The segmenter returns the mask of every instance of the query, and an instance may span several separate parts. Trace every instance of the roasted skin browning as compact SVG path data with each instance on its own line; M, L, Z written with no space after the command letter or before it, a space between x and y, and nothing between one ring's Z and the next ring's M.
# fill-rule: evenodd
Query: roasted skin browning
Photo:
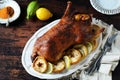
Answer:
M69 0L68 2L68 5L65 12L63 16L59 22L59 23L54 26L48 31L43 35L37 39L34 45L33 54L32 52L32 56L33 60L36 56L40 55L42 56L47 60L51 62L55 62L59 60L64 55L65 55L64 51L74 44L83 43L87 41L90 41L96 39L103 30L104 29L102 29L96 25L91 25L92 17L91 15L87 14L80 14L79 12L75 12L71 14L71 13L70 9L72 4Z

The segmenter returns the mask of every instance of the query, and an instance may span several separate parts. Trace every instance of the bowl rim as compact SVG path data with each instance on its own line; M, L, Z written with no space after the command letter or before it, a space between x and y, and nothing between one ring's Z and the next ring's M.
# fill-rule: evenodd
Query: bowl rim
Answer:
M5 2L1 5L4 5L0 7L1 8L3 8L3 6L5 7L9 6L13 8L14 12L13 16L8 19L4 19L0 18L0 24L7 24L9 22L10 23L16 20L17 18L18 20L18 16L19 17L21 12L19 4L15 1L13 0L9 0ZM13 4L15 5L12 5Z
M106 9L99 4L98 0L90 0L90 2L93 8L99 12L103 14L109 15L113 15L118 14L120 13L120 5L119 3L119 7L118 7L114 9Z

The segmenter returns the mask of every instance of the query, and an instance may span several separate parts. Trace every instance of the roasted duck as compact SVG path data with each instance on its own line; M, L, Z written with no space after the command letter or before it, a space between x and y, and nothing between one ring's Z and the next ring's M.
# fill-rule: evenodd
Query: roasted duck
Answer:
M65 12L63 16L59 22L59 23L54 26L48 31L43 35L37 39L34 45L33 54L32 52L32 56L33 60L36 56L40 55L42 56L47 60L51 62L53 62L57 61L64 55L65 55L64 51L74 44L83 43L87 41L90 41L96 39L103 30L99 27L95 25L93 25L91 24L92 18L93 17L89 14L80 14L79 12L75 12L71 14L71 10L70 10L72 3L69 1Z

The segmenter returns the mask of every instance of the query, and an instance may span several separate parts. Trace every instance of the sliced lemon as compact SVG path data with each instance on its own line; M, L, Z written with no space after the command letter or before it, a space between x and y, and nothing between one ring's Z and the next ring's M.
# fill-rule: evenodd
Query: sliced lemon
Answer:
M49 62L48 63L48 67L46 73L50 73L49 74L53 72L53 64Z
M48 64L47 66L47 62L44 57L38 56L38 58L37 56L33 62L33 66L34 70L36 70L38 72L43 73L47 70Z
M68 56L64 56L63 58L65 62L66 66L66 69L70 69L71 64L71 60L70 59Z
M36 15L39 20L43 20L43 21L47 20L53 16L53 14L46 8L39 8L38 10L37 8Z

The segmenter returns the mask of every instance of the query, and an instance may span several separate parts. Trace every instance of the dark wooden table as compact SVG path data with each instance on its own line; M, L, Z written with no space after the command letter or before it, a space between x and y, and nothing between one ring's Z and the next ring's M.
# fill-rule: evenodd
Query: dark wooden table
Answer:
M26 20L26 10L28 3L32 0L16 0L20 6L21 8L21 14L19 18L15 21L10 24L9 27L5 27L5 25L0 25L0 80L38 80L38 78L36 78L28 74L23 67L21 63L21 57L23 49L26 43L31 36L39 29L43 26L49 23L54 20L61 18L63 14L66 7L66 4L67 0L39 0L40 5L47 8L53 13L53 17L50 20L46 21L41 21L36 18L34 18L31 20ZM73 7L78 10L82 13L90 13L94 15L94 17L100 19L109 24L114 24L115 27L120 30L120 14L114 15L112 16L104 15L96 11L91 5L89 1L90 0L72 0L73 3ZM119 64L115 70L112 75L113 75L113 80L120 80L120 66Z

